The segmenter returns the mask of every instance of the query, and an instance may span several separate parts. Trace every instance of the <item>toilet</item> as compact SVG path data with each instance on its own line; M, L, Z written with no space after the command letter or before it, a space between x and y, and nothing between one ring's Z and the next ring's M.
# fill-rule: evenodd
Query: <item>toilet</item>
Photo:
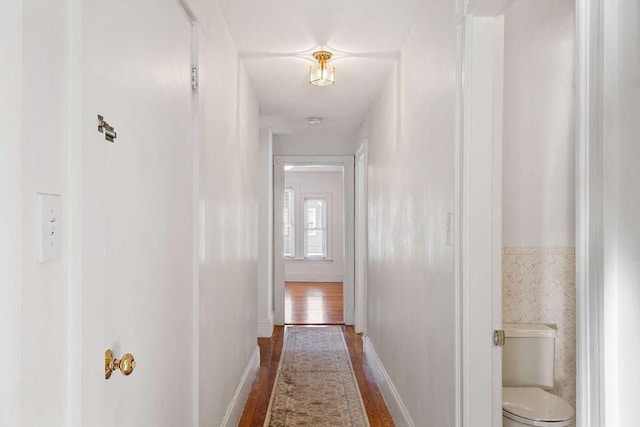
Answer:
M548 392L554 385L555 346L556 330L545 324L505 324L503 327L505 335L503 351L503 427L523 427L527 426L544 427L575 427L574 410L568 402L561 398Z

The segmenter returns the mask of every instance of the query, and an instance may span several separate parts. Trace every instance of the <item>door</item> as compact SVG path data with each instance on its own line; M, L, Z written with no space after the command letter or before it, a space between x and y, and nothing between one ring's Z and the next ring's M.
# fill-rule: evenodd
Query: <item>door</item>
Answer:
M457 335L457 354L458 362L457 383L458 393L456 414L462 421L462 426L502 426L502 350L500 341L494 345L493 331L502 329L502 141L504 46L504 16L495 14L503 10L506 3L500 8L494 9L468 9L466 18L460 23L458 36L459 74L458 82L460 127L458 133L457 211L459 236L452 240L456 246L458 318ZM482 2L474 2L476 6L482 6Z
M191 92L190 81L192 25L178 1L101 1L82 2L82 183L82 361L82 426L186 426L192 423L192 276L193 272ZM108 381L102 371L102 358L107 347L118 357L130 352L135 356L136 366L132 374L126 377L116 370ZM98 133L97 115L102 115L117 134L113 142L105 140L106 133Z

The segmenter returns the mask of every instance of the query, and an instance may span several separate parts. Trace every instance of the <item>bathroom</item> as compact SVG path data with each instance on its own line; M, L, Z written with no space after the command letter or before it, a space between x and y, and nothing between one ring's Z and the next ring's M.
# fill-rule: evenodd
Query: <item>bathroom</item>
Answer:
M556 329L554 386L549 392L560 397L576 409L576 316L575 235L575 31L575 0L538 1L513 0L505 12L504 71L503 184L502 308L504 324L523 323L547 324ZM517 425L544 425L523 423Z

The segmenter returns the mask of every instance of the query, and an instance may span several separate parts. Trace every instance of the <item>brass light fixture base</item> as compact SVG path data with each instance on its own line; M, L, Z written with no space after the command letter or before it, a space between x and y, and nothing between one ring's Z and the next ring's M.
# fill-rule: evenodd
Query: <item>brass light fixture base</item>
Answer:
M332 53L327 51L318 51L314 53L313 52L313 56L318 62L322 63L327 61L332 58Z

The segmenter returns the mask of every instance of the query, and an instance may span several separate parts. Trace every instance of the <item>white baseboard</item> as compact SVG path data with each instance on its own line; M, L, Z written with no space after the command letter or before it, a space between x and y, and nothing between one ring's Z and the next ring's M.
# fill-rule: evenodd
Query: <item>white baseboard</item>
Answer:
M224 417L220 425L222 427L236 427L239 423L249 394L251 390L260 365L260 351L257 345L244 371L238 386L235 391L231 401L227 409Z
M343 282L343 275L341 274L305 273L285 273L285 281L296 282L329 282L327 283L336 282Z
M260 338L270 338L273 333L274 323L272 315L271 318L263 319L257 321L257 336Z
M376 379L379 388L395 424L399 426L416 427L398 392L376 353L374 348L368 337L364 337L364 352Z

